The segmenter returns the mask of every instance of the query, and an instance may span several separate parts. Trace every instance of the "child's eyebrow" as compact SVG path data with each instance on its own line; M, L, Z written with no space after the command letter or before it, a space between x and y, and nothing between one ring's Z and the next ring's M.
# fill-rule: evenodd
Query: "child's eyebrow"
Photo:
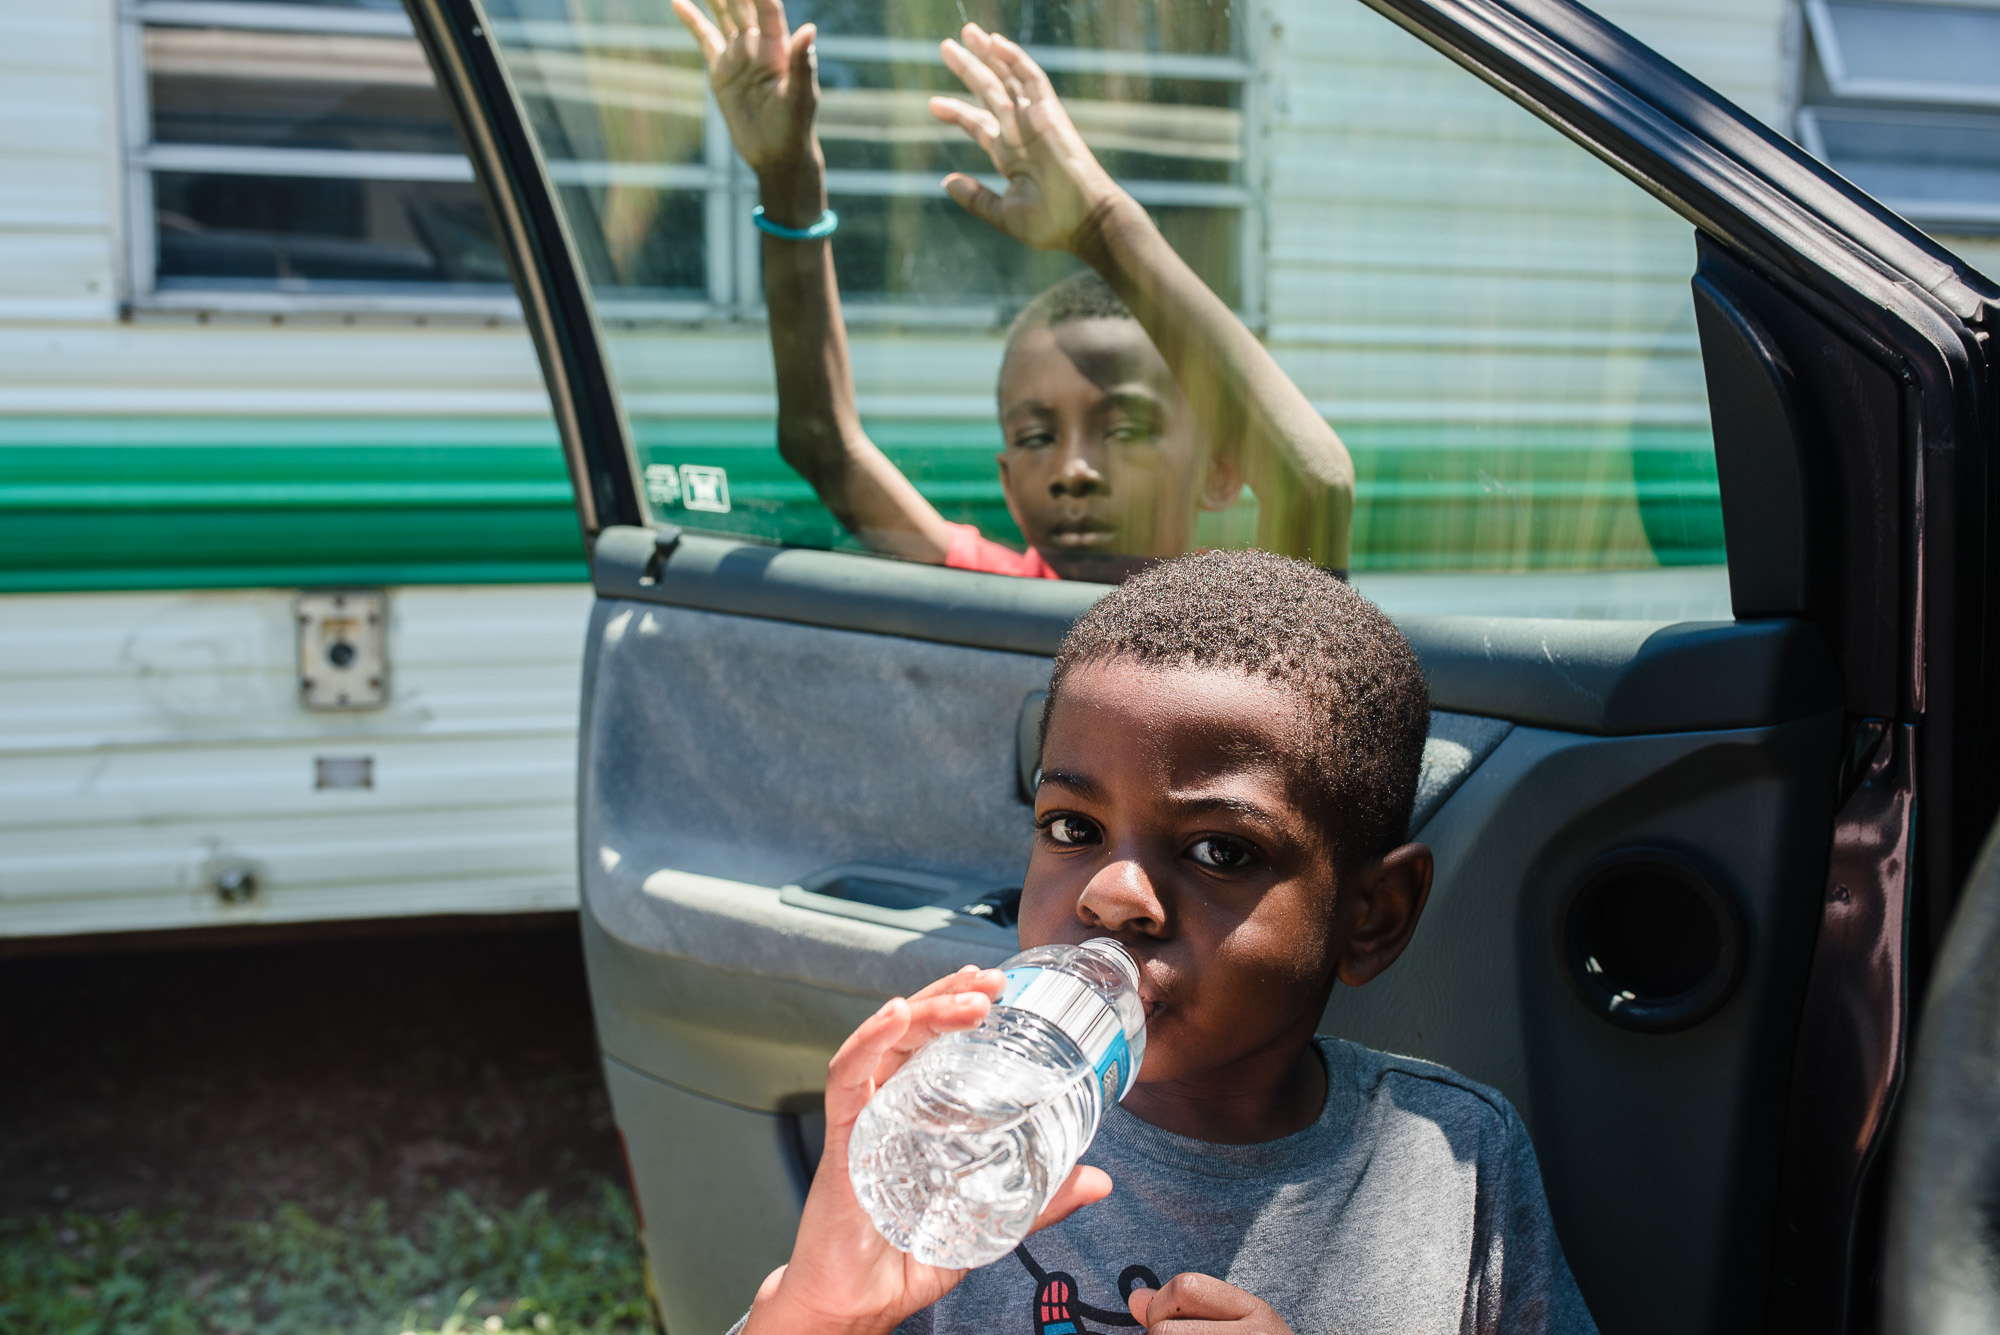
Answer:
M1003 422L1018 416L1031 414L1046 415L1050 410L1045 402L1036 398L1024 398L1005 406L1000 413Z
M1280 818L1270 809L1247 800L1225 796L1195 796L1185 797L1169 794L1169 800L1188 811L1197 814L1220 810L1269 823L1274 823Z
M1146 387L1120 388L1106 394L1100 401L1099 407L1108 407L1118 411L1159 413L1165 410L1166 404L1163 398Z
M1043 769L1040 776L1040 783L1054 783L1088 799L1103 800L1104 790L1094 781L1083 775L1059 769Z

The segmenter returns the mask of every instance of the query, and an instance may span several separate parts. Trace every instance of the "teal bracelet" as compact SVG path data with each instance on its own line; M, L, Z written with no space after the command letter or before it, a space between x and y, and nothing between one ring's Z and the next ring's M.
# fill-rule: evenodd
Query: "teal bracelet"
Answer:
M826 208L818 219L806 228L801 229L788 227L772 221L766 216L764 208L760 205L753 208L752 215L753 222L757 228L768 235L784 240L797 241L817 240L833 235L840 221L837 214L832 208Z

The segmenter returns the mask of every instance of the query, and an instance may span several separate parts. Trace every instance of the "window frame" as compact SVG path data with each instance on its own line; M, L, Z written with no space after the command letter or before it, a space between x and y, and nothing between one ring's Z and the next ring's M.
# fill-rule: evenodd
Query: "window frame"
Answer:
M145 38L148 27L217 28L228 30L415 39L415 30L404 12L229 0L134 0L119 8L118 77L121 100L127 231L127 305L134 310L185 313L302 314L320 313L520 320L520 303L512 291L486 294L399 290L387 282L374 290L334 292L241 289L199 285L161 287L158 278L158 240L153 173L190 170L247 175L475 183L472 162L463 154L373 152L333 149L278 149L241 145L159 144L154 141ZM351 170L358 163L373 170Z
M386 282L370 290L320 291L204 286L199 278L164 288L159 284L154 172L189 170L243 175L470 183L476 179L470 156L454 154L155 143L145 33L150 26L412 39L417 35L407 13L252 0L127 0L118 10L118 65L125 197L127 308L155 312L273 314L355 314L521 320L517 295L451 293ZM615 324L763 323L769 316L763 299L759 238L751 220L757 183L734 150L711 96L704 122L703 162L696 164L548 163L552 185L590 184L613 175L647 184L704 191L706 294L702 299L596 300L599 319ZM1242 148L1240 179L1235 184L1136 180L1126 186L1142 204L1226 208L1237 211L1238 314L1255 330L1265 326L1266 106L1254 7L1238 8L1235 54L1155 54L1064 48L1030 48L1044 67L1056 72L1148 73L1233 84L1240 89ZM877 300L856 292L844 306L845 318L855 328L931 327L974 330L1003 324L1019 302L1004 298L939 305ZM834 196L941 197L934 174L834 168L828 172L828 192ZM823 58L871 62L934 62L935 53L928 41L826 33L818 41ZM515 33L570 42L590 30L529 19L492 20L497 40ZM638 38L642 47L693 54L693 38L677 30L654 28Z

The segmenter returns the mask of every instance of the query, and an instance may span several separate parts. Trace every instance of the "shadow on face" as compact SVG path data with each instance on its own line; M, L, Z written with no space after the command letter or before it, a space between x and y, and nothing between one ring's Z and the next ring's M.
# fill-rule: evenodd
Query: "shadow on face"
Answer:
M1190 544L1197 507L1223 508L1234 501L1241 486L1234 469L1215 464L1192 411L1165 362L1138 323L1130 319L1089 318L1022 330L1009 346L999 382L999 410L1007 448L997 457L1009 510L1029 543L1065 578L1120 580L1144 559L1183 554Z

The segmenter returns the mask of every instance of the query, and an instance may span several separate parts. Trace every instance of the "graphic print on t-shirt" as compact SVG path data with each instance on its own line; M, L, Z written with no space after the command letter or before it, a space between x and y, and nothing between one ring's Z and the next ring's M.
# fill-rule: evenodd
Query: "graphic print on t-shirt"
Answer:
M1057 1272L1047 1276L1042 1282L1035 1299L1035 1335L1085 1335L1085 1328L1079 1325L1073 1310L1075 1289L1073 1278L1064 1272Z
M1031 1314L1036 1335L1090 1335L1090 1327L1083 1323L1085 1318L1101 1326L1135 1328L1141 1324L1126 1310L1100 1308L1083 1301L1077 1279L1065 1272L1044 1272L1024 1243L1015 1248L1015 1254L1035 1284ZM1128 1300L1133 1289L1142 1286L1156 1291L1162 1284L1152 1270L1142 1264L1126 1266L1118 1277L1117 1290L1121 1302Z

